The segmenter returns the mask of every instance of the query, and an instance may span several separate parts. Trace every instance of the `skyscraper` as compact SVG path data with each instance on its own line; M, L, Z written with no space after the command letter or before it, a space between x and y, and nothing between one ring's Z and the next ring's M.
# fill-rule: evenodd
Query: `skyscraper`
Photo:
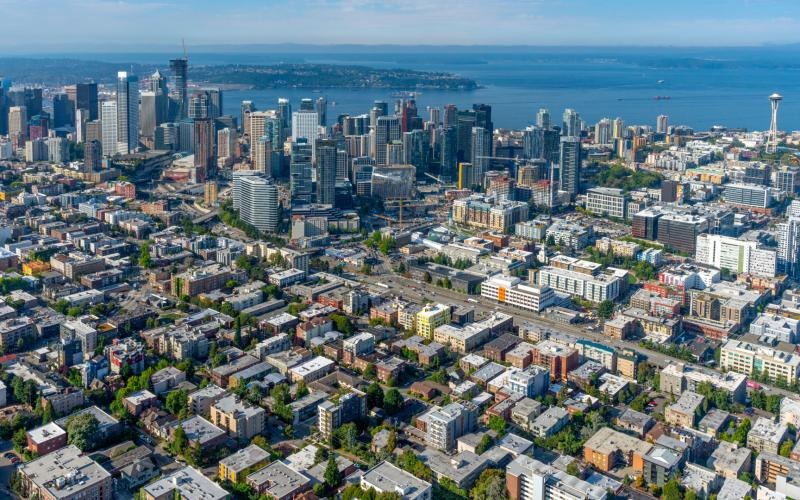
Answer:
M302 110L292 113L292 135L293 139L301 138L305 138L312 142L317 139L319 127L319 119L316 111L310 110Z
M491 132L481 127L473 127L472 131L470 163L473 165L473 175L474 183L479 184L483 183L483 177L488 169L489 161L491 154Z
M541 128L547 130L545 129L550 129L551 124L550 111L544 108L540 108L536 115L536 125Z
M248 175L246 176L237 176L234 181L234 191L237 195L239 213L242 220L262 231L275 231L279 223L278 189L271 180L260 175Z
M383 166L387 165L387 145L392 142L400 139L400 123L397 116L378 116L375 131L375 151L376 165Z
M457 156L457 128L454 126L445 126L441 133L440 148L440 174L447 180L451 181L457 177L457 167L458 163Z
M227 127L217 131L217 156L221 159L231 159L236 157L236 146L237 134L235 129L227 128Z
M223 91L218 88L211 88L205 90L208 97L208 117L215 119L223 115Z
M67 94L57 94L52 97L53 111L53 128L59 128L69 126L74 126L74 111L72 107L72 104Z
M285 98L278 98L278 115L281 120L282 126L286 134L291 129L292 109L291 104L289 100Z
M617 117L612 121L611 125L612 131L611 131L613 139L620 139L625 137L625 126L624 122L621 118Z
M566 108L563 114L563 121L562 136L571 137L579 137L581 132L580 128L580 116L574 109Z
M170 97L171 103L171 111L170 116L172 121L177 121L188 117L188 58L170 59L171 89Z
M205 177L213 172L216 166L215 155L215 130L213 120L209 118L203 118L194 120L194 164L199 169L203 169L204 175L202 181Z
M416 167L417 171L416 177L421 178L429 170L430 162L430 134L423 130L417 129L403 134L403 155L404 153L403 163L412 165Z
M154 138L156 127L161 123L158 123L158 93L150 90L140 92L141 105L140 103L140 118L139 122L141 141L146 144Z
M188 118L197 119L209 118L209 96L207 92L203 90L195 91L189 98L188 105Z
M461 110L456 113L457 139L457 156L459 162L469 162L471 159L472 143L472 128L477 126L477 118L476 113L472 110Z
M594 140L595 144L609 144L611 141L611 126L610 122L608 118L603 118L595 125Z
M432 107L428 109L430 114L429 120L433 125L437 126L440 124L441 120L441 109L437 107Z
M317 113L318 117L318 125L323 127L327 125L327 100L323 95L317 98L315 105L315 109Z
M317 187L316 191L317 197L317 203L334 205L335 201L335 190L337 163L337 152L335 140L318 140L316 145L317 163Z
M292 150L290 162L290 187L292 202L302 204L312 202L312 145L304 138L299 138L292 143Z
M118 134L117 105L116 101L107 100L102 102L101 107L102 145L102 151L104 156L111 156L117 153L118 143Z
M443 126L446 127L450 126L455 127L457 124L457 109L456 105L452 104L447 104L444 109L444 113Z
M252 101L242 101L240 108L241 122L241 128L242 134L249 137L250 125L250 114L256 110L254 105Z
M99 170L102 166L102 144L97 140L90 140L85 142L84 149L84 164L87 169L94 171Z
M28 122L27 108L24 106L14 106L9 109L8 118L8 127L9 135L20 135L24 138L28 136L28 130L27 126Z
M139 144L139 97L138 78L134 75L130 75L126 72L122 71L117 74L117 138L118 144L117 151L120 153L125 154L135 151Z
M251 151L251 156L252 168L268 175L271 174L271 161L272 145L268 137L262 136L252 142Z
M656 131L657 133L666 134L668 130L668 115L659 115L657 118Z
M580 140L576 137L561 137L560 148L560 166L559 170L560 174L560 189L568 193L573 197L578 193L580 186L581 154L581 145Z
M72 107L75 112L78 109L84 109L88 110L88 121L99 119L98 90L97 83L79 83L65 88L66 93L72 103Z

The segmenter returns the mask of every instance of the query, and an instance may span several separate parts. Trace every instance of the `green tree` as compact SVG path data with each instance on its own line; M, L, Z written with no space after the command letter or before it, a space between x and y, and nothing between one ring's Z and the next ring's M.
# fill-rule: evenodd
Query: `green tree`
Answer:
M491 415L488 422L488 427L496 432L501 436L505 434L507 425L506 421L502 417L495 415Z
M152 259L150 253L150 249L149 244L146 242L140 245L139 252L139 257L138 261L140 267L147 269L152 266Z
M23 427L16 430L13 435L12 440L15 450L21 454L27 445L27 436L26 431L24 427Z
M173 454L178 454L183 453L186 449L188 443L188 439L185 431L182 426L178 425L173 433L172 442L169 447Z
M329 455L327 464L325 469L324 476L325 483L330 489L337 488L341 483L341 475L338 469L335 457L332 453L331 455Z
M780 455L784 457L788 457L790 456L794 446L794 442L792 440L788 439L787 440L783 442L781 446L779 451Z
M504 500L508 498L506 487L505 471L498 469L485 469L476 481L470 493L471 500Z
M188 404L188 396L186 391L182 390L171 391L166 397L165 404L166 409L174 415L178 415L183 411L187 410Z
M379 407L383 407L384 397L384 393L380 385L376 382L372 382L367 388L366 392L367 400L369 408Z
M493 441L492 437L488 434L484 434L476 447L475 452L477 455L481 455L493 445Z
M664 500L683 500L683 494L682 487L678 479L673 477L664 486L662 490L662 494L661 498Z
M400 411L404 405L404 401L403 397L400 393L396 388L390 388L386 393L384 397L383 406L384 410L391 415L396 413Z
M53 421L55 416L54 411L52 404L49 400L45 400L45 402L42 408L42 423L45 424Z
M612 317L614 310L614 303L609 299L603 301L599 304L597 313L600 318L604 319L608 319Z
M97 418L92 413L83 413L70 418L67 422L68 443L76 446L83 451L88 451L96 448L99 443L97 440L99 425Z
M377 377L377 373L375 365L372 363L368 363L364 370L363 375L366 379L372 380L376 378Z

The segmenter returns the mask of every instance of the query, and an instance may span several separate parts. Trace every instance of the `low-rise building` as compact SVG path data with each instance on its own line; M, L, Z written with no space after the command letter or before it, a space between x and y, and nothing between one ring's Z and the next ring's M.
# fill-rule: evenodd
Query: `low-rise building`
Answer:
M386 461L383 461L367 471L362 475L360 484L363 489L373 489L379 493L394 493L398 494L405 500L432 500L432 487L430 483L422 480Z
M759 417L753 425L748 434L747 439L747 446L758 453L771 453L778 454L782 443L788 436L788 427L780 423L777 423L763 417Z
M608 495L606 489L601 486L595 485L569 474L550 465L545 464L526 455L518 455L506 468L506 488L510 500L533 500L552 499L575 500L605 500Z
M691 391L684 391L681 395L677 402L668 406L665 412L665 420L672 425L692 428L700 415L704 396Z
M551 436L563 429L569 421L569 413L563 408L554 406L549 408L533 420L529 427L530 432L537 437L546 438Z
M268 464L270 460L270 454L265 450L259 446L252 444L226 457L219 461L218 474L219 478L235 483L243 480L249 473L258 469Z
M90 498L98 500L109 500L113 497L112 479L110 474L96 462L85 455L74 445L69 445L60 449L27 463L22 463L17 470L21 483L20 490L28 498L37 497L42 499L79 500Z
M227 500L231 495L224 489L203 475L202 472L192 467L187 466L161 478L143 487L145 500L171 500L177 498L189 500Z
M245 403L233 395L228 395L213 403L210 408L210 421L215 425L226 431L228 435L237 439L248 440L263 432L266 420L266 412L263 408Z
M54 423L51 422L26 432L27 442L27 448L39 456L44 456L67 445L67 432Z
M259 495L265 495L276 500L289 500L293 498L297 495L307 490L311 487L311 479L305 475L292 469L282 461L275 461L269 465L248 475L246 481Z

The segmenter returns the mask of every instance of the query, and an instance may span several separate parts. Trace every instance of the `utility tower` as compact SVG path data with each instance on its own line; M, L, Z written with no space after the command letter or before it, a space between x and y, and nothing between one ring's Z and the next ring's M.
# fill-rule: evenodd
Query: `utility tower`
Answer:
M777 93L773 93L769 98L771 105L771 122L769 134L766 146L766 153L776 153L778 141L777 134L777 116L779 105L782 99L781 95Z

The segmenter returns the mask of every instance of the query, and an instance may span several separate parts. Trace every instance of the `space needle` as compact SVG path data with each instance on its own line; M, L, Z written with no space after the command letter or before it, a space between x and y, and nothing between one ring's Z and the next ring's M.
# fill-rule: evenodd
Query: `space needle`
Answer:
M766 145L766 153L773 153L777 151L778 140L777 135L777 116L779 105L782 99L781 95L777 93L773 93L769 98L771 105L771 122L770 129Z

